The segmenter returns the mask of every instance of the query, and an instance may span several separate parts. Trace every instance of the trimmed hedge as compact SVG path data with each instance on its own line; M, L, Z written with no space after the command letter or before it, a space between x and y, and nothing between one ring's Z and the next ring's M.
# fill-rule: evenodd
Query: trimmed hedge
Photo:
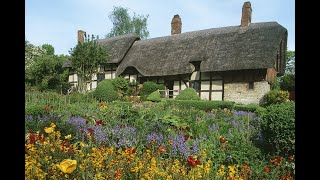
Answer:
M209 111L213 109L222 109L226 108L231 110L234 106L234 102L230 101L212 101L194 100L167 100L168 105L181 107L182 108L193 108L206 111Z
M246 104L248 105L242 104L235 104L233 108L235 109L233 110L240 111L244 111L255 112L257 109L262 108L262 107L256 104Z

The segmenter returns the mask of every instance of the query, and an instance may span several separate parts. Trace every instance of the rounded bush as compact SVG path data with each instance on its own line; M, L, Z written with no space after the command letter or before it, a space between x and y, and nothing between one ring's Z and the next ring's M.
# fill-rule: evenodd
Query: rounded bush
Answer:
M178 100L201 100L201 99L198 95L195 89L191 88L187 88L183 90L180 92L181 93L177 95L175 99Z
M146 81L148 82L144 82L143 85L142 89L141 90L141 96L147 96L153 92L159 89L159 90L163 90L164 89L164 85L162 84L157 84L151 81Z
M112 83L112 80L106 79L108 80L104 80L99 83L98 84L96 89L94 90L93 95L97 100L102 101L109 101L109 102L117 99L118 95L118 94L114 87Z
M154 91L154 92L149 95L148 94L147 100L150 101L156 102L160 102L161 100L160 92L158 91Z
M261 127L262 134L267 143L268 151L282 154L283 155L287 155L288 152L290 155L294 154L295 148L295 102L288 102L272 105L266 107L266 111L261 116L262 120Z
M288 91L276 90L272 90L263 96L263 97L260 103L260 106L264 107L268 106L272 104L276 104L286 102L290 101L289 100L289 93Z
M126 95L128 91L129 87L129 80L128 80L121 76L118 77L114 78L116 79L112 79L112 83L114 87L120 94L122 96Z

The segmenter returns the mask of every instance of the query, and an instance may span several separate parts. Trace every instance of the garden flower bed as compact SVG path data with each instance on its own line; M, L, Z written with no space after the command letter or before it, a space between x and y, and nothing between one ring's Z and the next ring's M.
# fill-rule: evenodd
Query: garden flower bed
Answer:
M214 109L210 111L197 110L193 108L185 108L170 106L164 102L157 103L147 102L136 104L125 102L115 102L111 103L92 103L85 105L72 105L58 107L54 105L34 106L27 104L32 109L26 115L25 160L25 179L294 179L294 153L280 154L268 153L265 140L261 133L261 119L259 115L252 112L238 111L226 109Z

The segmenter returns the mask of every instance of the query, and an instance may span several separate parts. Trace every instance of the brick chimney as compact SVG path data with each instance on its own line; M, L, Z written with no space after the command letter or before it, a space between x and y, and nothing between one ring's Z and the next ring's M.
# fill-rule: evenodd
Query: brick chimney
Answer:
M248 26L250 25L251 21L252 12L251 3L248 1L244 3L242 9L241 25L241 27Z
M81 30L78 30L78 43L83 43L84 42L84 38L86 34L86 32Z
M172 17L171 26L171 35L177 34L181 34L182 23L181 20L180 16L177 14L178 15L174 15L173 19Z

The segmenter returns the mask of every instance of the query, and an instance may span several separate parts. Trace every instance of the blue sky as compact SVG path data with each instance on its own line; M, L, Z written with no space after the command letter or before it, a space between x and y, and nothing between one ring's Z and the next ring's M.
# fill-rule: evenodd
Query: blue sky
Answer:
M89 34L99 35L100 38L104 38L106 34L110 32L112 24L108 16L112 11L114 6L121 6L129 9L130 15L137 14L149 15L147 28L150 34L149 38L171 35L171 22L172 18L175 14L179 14L182 20L182 33L186 32L212 28L240 25L242 6L245 0L163 0L159 1L143 0L46 0L25 0L25 36L28 41L34 45L51 44L55 49L55 54L69 54L69 50L75 46L77 42L77 31L81 29L85 31ZM295 0L251 0L252 10L252 23L259 22L264 22L275 21L288 29L288 50L295 50Z

